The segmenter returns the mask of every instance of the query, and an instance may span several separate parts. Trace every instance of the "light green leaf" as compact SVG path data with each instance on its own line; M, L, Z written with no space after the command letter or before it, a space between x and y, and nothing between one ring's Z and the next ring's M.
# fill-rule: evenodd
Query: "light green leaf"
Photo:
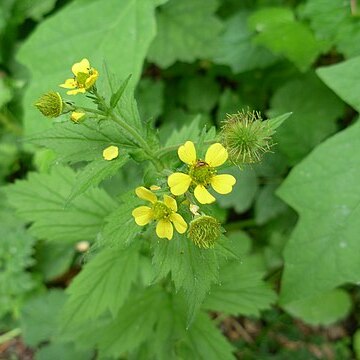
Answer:
M102 158L91 162L82 169L76 174L76 180L75 185L72 190L67 201L68 204L75 198L86 191L91 187L96 186L104 180L111 177L117 173L121 167L122 167L129 161L129 156L120 149L118 158L108 161Z
M156 280L166 277L169 272L174 283L177 291L182 290L185 292L186 298L188 305L188 322L191 323L204 299L213 282L218 282L218 273L219 267L215 251L211 249L201 249L197 247L187 238L181 238L177 235L170 241L154 241L153 246L154 250L153 263L156 273Z
M352 304L350 295L345 291L341 289L335 289L318 295L317 296L298 300L290 303L285 306L285 310L294 316L299 318L312 325L319 325L326 326L345 318L351 310Z
M114 145L118 146L121 152L122 148L129 148L133 147L125 137L121 129L115 122L106 120L99 123L95 120L89 119L84 122L79 124L68 122L54 123L51 129L31 137L30 140L33 144L44 146L53 150L58 154L58 161L74 163L82 161L91 161L100 157L103 150L109 146Z
M331 88L340 98L360 112L360 100L358 93L360 90L360 56L340 63L332 66L324 67L317 69L317 73L321 79L325 82L325 84Z
M265 120L266 124L275 132L275 130L283 124L285 120L289 118L289 117L293 114L291 112L278 116L277 117Z
M65 207L66 201L75 184L76 178L75 173L69 168L59 166L53 168L51 174L45 174L29 173L27 180L21 180L7 187L7 194L10 202L17 210L18 215L32 223L30 229L31 233L40 238L44 238L51 241L72 242L94 239L102 227L104 222L104 218L116 207L116 203L107 194L104 190L98 189L92 189L81 195L69 206Z
M18 53L18 61L29 68L31 76L31 82L27 90L24 101L25 115L25 134L32 134L39 130L48 128L49 120L42 119L40 114L32 105L39 96L51 88L55 89L67 78L71 77L71 66L85 57L89 59L92 66L99 69L105 59L110 69L116 69L117 76L123 80L132 73L132 85L136 84L140 76L144 58L150 43L155 35L154 1L142 0L110 0L106 1L96 0L79 0L71 3L41 23L24 43ZM76 101L82 96L76 95ZM106 74L100 73L100 78Z
M359 206L360 198L360 184L358 180L360 176L360 121L333 137L316 148L307 158L294 168L278 191L277 194L300 214L300 219L284 251L285 269L282 281L281 299L284 305L300 298L310 297L330 290L344 283L358 283L360 279L360 263L358 257L360 250L360 243L357 238L360 231L360 210Z
M21 322L22 336L26 344L33 346L35 346L44 341L48 340L58 332L58 323L61 309L66 299L65 293L61 290L52 290L43 294L30 298L23 307L21 313Z
M112 95L110 99L110 106L111 108L115 108L120 100L130 80L132 75L130 74L119 86L117 90Z
M41 347L40 349L36 351L35 356L35 360L50 360L48 359L55 360L90 360L93 355L93 350L83 351L79 351L75 350L74 344L64 343L57 343L55 342Z
M251 205L254 199L258 189L258 181L255 173L253 169L249 167L240 170L239 168L234 167L227 169L226 168L223 172L227 174L232 174L237 180L232 192L226 195L215 194L217 200L221 206L227 208L234 207L236 212L241 213L247 210Z
M197 59L211 58L215 52L217 44L217 39L221 28L221 24L219 20L214 14L217 8L218 4L216 0L208 0L205 7L202 0L184 0L180 1L174 0L170 0L168 3L158 8L156 17L158 29L158 32L151 46L147 57L150 62L153 62L163 68L168 67L178 60L186 62L191 62Z
M234 73L239 73L252 70L258 68L264 68L274 63L278 58L269 51L269 50L263 47L255 45L252 40L255 35L255 33L249 30L248 27L247 22L249 14L247 11L241 11L228 19L225 24L225 30L221 37L218 48L213 60L216 64L229 65Z
M64 308L63 317L63 324L70 323L74 324L97 318L107 311L110 311L113 317L116 317L119 310L127 299L132 284L138 275L137 270L139 258L138 248L133 246L125 249L113 248L108 248L99 253L95 258L85 265L83 269L71 284L67 291L69 298Z
M311 73L301 78L293 80L278 88L271 100L271 108L268 112L269 117L274 117L289 111L293 112L292 116L278 129L274 138L280 152L287 157L290 164L295 164L308 154L312 149L327 137L336 131L336 120L343 114L344 106L342 102L328 89L323 84L314 74Z
M261 310L269 309L271 304L275 302L276 298L276 294L262 279L264 274L260 272L250 264L249 266L244 266L243 261L233 261L221 268L220 273L220 283L212 286L210 293L204 304L204 308L215 311L224 312L227 314L253 316L259 316Z
M290 9L284 8L277 8L263 8L253 13L249 19L249 25L252 30L257 31L257 35L255 38L255 43L265 46L276 54L282 54L296 65L302 71L306 71L321 52L324 45L316 39L308 27L304 24L296 21L294 15Z

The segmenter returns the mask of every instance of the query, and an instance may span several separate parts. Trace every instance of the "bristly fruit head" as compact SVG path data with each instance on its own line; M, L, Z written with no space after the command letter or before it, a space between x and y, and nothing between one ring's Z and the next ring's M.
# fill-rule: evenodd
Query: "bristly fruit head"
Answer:
M35 104L34 104L43 115L47 117L54 118L59 116L63 113L63 109L64 105L61 95L58 92L50 91L49 92L44 94L37 100Z
M201 248L205 248L206 249L214 247L216 241L221 234L221 226L217 219L207 215L203 215L195 218L189 225L188 233L188 237L194 242L194 244Z
M235 114L227 115L227 119L223 123L221 131L221 140L228 152L230 161L239 166L246 164L260 162L263 154L270 151L272 144L271 136L273 132L267 122L263 122L259 112L242 110L242 111Z

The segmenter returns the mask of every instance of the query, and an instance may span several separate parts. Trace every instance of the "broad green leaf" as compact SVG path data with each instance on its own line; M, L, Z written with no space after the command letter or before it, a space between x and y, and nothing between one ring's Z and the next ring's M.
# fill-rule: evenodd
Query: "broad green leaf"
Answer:
M244 267L243 260L233 261L221 268L220 273L220 279L219 284L212 286L210 293L204 304L205 309L222 312L234 315L259 316L261 310L269 309L271 304L275 302L276 298L276 294L262 279L264 274L249 266Z
M276 54L282 54L296 65L302 71L306 71L321 52L324 45L316 39L309 28L304 24L296 21L294 15L290 9L284 8L262 8L252 14L249 18L249 25L252 30L258 32L254 40L256 44L263 45Z
M236 212L241 213L247 210L251 205L254 199L258 189L258 181L255 173L253 169L249 167L242 169L235 167L223 170L223 173L232 174L236 179L236 183L231 193L226 195L221 195L216 193L215 197L221 206L227 208L234 207Z
M335 289L328 292L308 298L295 301L290 303L285 306L285 310L294 316L299 318L312 325L322 325L324 326L329 325L346 317L350 311L352 306L351 297L346 291L339 289Z
M356 16L352 15L350 9L350 3L342 0L334 0L330 2L326 0L308 0L301 9L300 13L305 19L310 21L310 25L318 38L328 43L329 50L333 46L347 57L351 57L360 55L360 19Z
M75 173L69 168L59 166L53 168L51 174L45 174L29 173L27 180L20 180L6 188L9 201L16 209L18 214L27 221L32 222L30 229L31 233L40 238L44 238L51 241L72 242L94 239L103 226L104 218L116 207L116 203L107 194L104 190L98 189L92 189L81 195L67 207L65 207L66 202L71 191L75 184L76 178Z
M54 123L51 128L41 133L35 135L30 138L31 142L37 145L45 146L55 151L58 156L58 161L74 163L82 161L91 161L100 157L103 150L109 146L114 145L118 146L121 152L122 148L129 148L133 147L125 137L121 129L115 122L106 120L99 123L95 120L89 119L84 122L79 124L69 122Z
M216 64L229 65L234 73L240 73L259 68L264 68L274 63L277 59L277 57L264 47L255 45L252 40L255 35L255 33L249 30L247 23L249 13L245 11L241 11L228 19L225 23L225 30L221 36L218 48L213 60Z
M298 79L292 80L281 87L277 89L271 100L271 108L268 112L269 117L274 117L289 111L293 112L292 116L278 129L274 138L281 153L287 157L290 164L295 164L305 156L317 145L327 137L336 131L336 120L343 114L344 108L343 103L328 89L323 84L314 74L307 74L306 76Z
M78 196L83 193L91 187L95 186L99 184L104 180L111 177L117 173L121 167L125 165L129 159L129 156L125 152L120 149L118 158L108 161L102 158L96 160L91 162L82 169L77 172L75 185L72 190L67 201L68 203Z
M49 122L43 118L32 105L39 96L51 88L55 89L67 78L71 77L71 66L86 56L95 68L100 69L104 59L110 68L115 70L120 79L124 79L132 73L132 84L135 85L139 79L144 59L150 43L155 35L155 29L154 2L146 0L109 0L105 1L97 0L79 0L71 3L41 23L24 43L18 53L17 59L30 70L31 82L27 89L24 101L25 111L25 134L29 135L35 132L49 127ZM81 95L77 95L73 100L78 100ZM100 78L106 74L100 73Z
M137 272L139 256L137 247L133 246L125 249L113 248L108 248L99 253L96 257L87 264L71 284L67 291L69 297L64 308L63 318L64 326L67 323L82 323L89 319L95 319L107 311L110 311L113 317L116 317L118 312L128 297L131 286L138 274Z
M267 120L265 120L266 124L275 132L275 130L283 124L285 120L286 120L293 114L290 112Z
M214 14L217 8L218 4L216 0L208 0L205 7L202 0L185 0L179 1L175 0L171 0L164 5L158 8L156 17L158 30L147 56L148 60L155 63L162 68L168 67L178 60L185 62L191 62L197 59L211 58L214 54L216 50L218 36L221 29L221 24L218 18Z
M360 100L358 93L360 90L360 56L357 57L338 64L326 67L322 67L317 69L317 73L327 86L329 86L340 98L360 112Z
M360 279L360 263L358 257L360 250L360 243L357 238L360 231L359 215L360 187L359 177L360 173L360 122L357 123L333 137L319 146L303 161L293 169L277 193L280 197L299 213L300 218L284 251L285 269L282 281L281 298L283 305L302 298L314 296L330 290L344 283L358 283Z
M29 299L23 307L21 313L21 322L22 336L26 344L33 346L35 346L44 341L48 340L56 334L58 330L58 323L60 316L61 309L66 300L66 296L62 290L52 290L43 294L35 296Z
M36 351L35 356L35 360L90 360L94 354L92 350L83 351L79 351L75 350L74 344L64 343L50 343L50 344L43 346L38 350Z
M244 102L245 101L241 100L238 94L227 88L226 88L224 92L220 95L219 101L219 105L217 111L217 120L219 124L227 118L227 114L232 114L236 113L245 107Z
M182 290L185 292L186 300L188 304L188 322L191 323L210 288L211 284L218 281L218 275L219 267L217 257L215 251L211 249L201 249L197 247L187 238L181 238L177 235L170 241L166 241L162 239L153 242L154 254L153 259L153 263L156 273L155 281L165 277L171 272L171 277L174 282L177 291Z

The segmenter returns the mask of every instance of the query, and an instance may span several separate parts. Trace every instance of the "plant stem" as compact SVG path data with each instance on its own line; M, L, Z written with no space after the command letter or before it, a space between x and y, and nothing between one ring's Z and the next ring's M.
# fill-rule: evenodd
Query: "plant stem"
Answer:
M16 328L0 336L0 345L5 343L20 335L21 334L21 330L20 328Z

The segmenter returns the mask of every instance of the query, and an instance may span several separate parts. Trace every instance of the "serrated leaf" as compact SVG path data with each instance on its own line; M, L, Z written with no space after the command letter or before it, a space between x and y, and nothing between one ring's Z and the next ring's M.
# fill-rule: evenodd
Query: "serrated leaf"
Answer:
M63 322L65 326L70 322L73 324L80 323L96 318L108 311L115 317L127 298L132 284L138 275L137 270L139 258L138 248L133 246L125 249L113 248L107 248L100 253L84 267L80 274L76 277L67 290L69 297L64 309L63 316Z
M121 167L123 167L128 161L130 157L120 149L118 158L108 161L102 158L91 162L82 169L76 174L76 180L75 185L72 190L66 203L69 203L78 196L86 191L91 187L96 186L104 180L111 177L117 173Z
M120 85L115 93L113 93L110 99L110 106L111 108L115 108L116 107L124 92L130 80L132 75L130 74Z
M290 303L285 306L285 310L292 315L301 319L306 323L317 326L319 325L326 326L345 318L351 310L352 304L350 295L345 291L341 289L335 289L328 292L317 295L313 297L298 300Z
M25 114L25 133L28 135L50 126L48 120L42 119L40 114L32 105L39 96L51 88L55 88L67 78L71 76L71 66L86 56L95 68L100 68L104 58L111 69L115 69L118 76L123 79L133 73L132 84L136 84L140 76L144 58L150 43L155 35L155 29L154 2L146 0L125 0L121 1L115 0L102 1L98 0L89 1L85 0L72 2L41 23L24 43L18 53L18 61L30 69L31 83L27 89L24 102ZM100 77L106 75L100 73Z
M317 69L317 73L327 86L329 86L340 98L360 112L360 100L358 94L360 90L360 56L341 63L326 67L322 67Z
M215 53L217 42L217 38L221 29L221 24L218 18L214 14L218 5L216 0L208 0L205 7L202 0L181 0L183 1L170 0L168 3L158 8L156 17L158 29L158 33L150 47L147 57L149 61L153 62L163 68L168 67L178 60L187 62L191 62L198 58L202 59L211 57Z
M229 18L225 23L225 30L221 36L218 48L213 60L216 64L229 65L234 73L239 73L252 70L258 68L264 68L274 63L277 59L277 57L264 47L258 46L252 43L252 39L256 33L250 31L247 24L249 13L246 11L241 11Z
M58 161L74 163L82 161L91 161L100 157L104 149L111 145L117 145L119 149L132 147L133 145L125 138L122 129L114 122L109 120L105 120L101 122L91 119L89 119L84 122L79 124L68 122L54 123L51 129L33 136L29 139L33 144L44 146L53 150L58 154Z
M237 260L225 265L220 271L220 281L218 285L213 285L209 295L204 304L204 308L215 311L225 312L227 314L251 316L259 316L261 310L269 309L271 304L275 302L276 298L276 294L262 279L264 274L260 272L250 264L249 266L244 266L243 261Z
M360 280L360 263L357 258L360 251L360 243L357 238L360 231L359 215L360 185L358 180L360 176L360 122L333 137L316 148L306 159L293 169L280 188L277 194L300 214L300 218L284 251L285 269L282 281L281 298L283 305L301 298L310 297L330 290L342 284L351 282L357 284Z
M30 298L23 307L21 313L21 322L22 336L26 344L33 346L35 346L44 341L48 340L58 332L58 323L61 309L65 301L66 297L63 291L59 290L51 290L49 292Z
M309 73L301 78L290 81L281 87L277 89L271 100L271 108L268 112L269 117L275 117L290 110L294 113L282 126L278 128L274 138L280 152L287 157L290 164L293 165L298 162L323 140L336 131L336 120L343 114L344 106L342 102L328 89L323 84L313 73Z
M291 9L283 8L275 8L262 8L254 12L249 19L249 25L252 30L257 31L257 35L255 38L255 43L265 46L276 54L282 54L295 64L301 71L306 71L321 52L324 45L316 39L310 29L304 24L296 21ZM302 44L306 44L305 48Z
M153 244L154 251L153 262L156 274L155 280L161 279L171 272L171 277L174 282L177 291L183 290L186 295L186 300L188 304L188 322L191 323L195 316L213 282L218 282L218 275L219 267L216 253L211 249L201 249L197 247L187 238L181 238L176 236L170 241L159 240Z
M104 190L98 189L91 189L74 200L72 204L65 208L66 201L76 181L75 173L69 168L59 166L53 168L51 174L45 174L29 173L27 180L21 180L6 188L7 194L10 202L16 209L19 216L32 223L30 229L31 233L38 237L53 241L71 242L94 239L97 235L103 225L104 219L116 206L115 201L110 198Z

